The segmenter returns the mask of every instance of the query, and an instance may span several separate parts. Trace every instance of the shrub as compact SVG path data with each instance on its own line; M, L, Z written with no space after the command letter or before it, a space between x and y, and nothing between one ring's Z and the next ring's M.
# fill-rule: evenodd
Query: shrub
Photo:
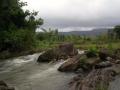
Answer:
M86 55L88 58L95 57L97 56L98 50L95 48L90 48L86 53Z

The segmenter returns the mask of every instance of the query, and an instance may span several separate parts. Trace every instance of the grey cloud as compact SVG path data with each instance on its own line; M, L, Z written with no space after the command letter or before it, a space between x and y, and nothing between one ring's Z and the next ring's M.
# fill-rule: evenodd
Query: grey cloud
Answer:
M115 25L120 24L120 4L120 0L22 0L28 2L29 6L25 8L33 10L32 9L38 10L40 12L39 16L41 16L45 21L45 25L44 23L43 27L56 27L60 28L73 27L101 27L99 26L103 27L106 26L106 27L110 26L114 26Z

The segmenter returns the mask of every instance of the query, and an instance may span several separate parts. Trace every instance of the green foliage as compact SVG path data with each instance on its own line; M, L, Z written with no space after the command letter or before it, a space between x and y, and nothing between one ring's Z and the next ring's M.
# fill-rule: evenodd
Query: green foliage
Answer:
M85 36L74 35L70 34L72 35L65 35L59 34L57 29L45 29L41 29L44 31L42 32L37 33L37 37L39 44L40 48L49 48L54 47L61 43L67 42L71 42L74 43L77 48L82 49L86 49L92 52L95 52L93 51L97 52L99 49L104 48L110 48L110 44L109 46L110 42L112 43L112 47L111 48L118 48L120 44L119 45L119 40L114 40L110 38L108 37L110 37L109 34L105 33L107 34L98 35L100 36L89 37ZM55 33L55 30L56 30L57 30L56 32L58 33ZM93 50L90 49L92 48Z
M21 28L29 28L36 29L37 26L43 24L43 20L40 18L36 20L35 17L36 16L38 12L33 11L33 12L28 11L28 10L24 12L22 9L23 6L27 5L25 1L25 3L23 2L18 1L20 0L1 0L0 3L0 22L1 20L0 25L0 31L3 30L7 30L7 31L12 29ZM26 18L27 16L27 20Z
M43 24L43 19L40 18L36 19L36 17L38 13L38 12L35 11L31 12L29 10L23 11L22 7L27 5L27 3L25 2L20 2L20 0L0 0L0 51L2 52L8 50L6 51L13 52L20 51L34 48L36 45L36 39L35 32L36 28Z
M35 47L35 38L36 40L34 33L28 30L20 29L22 30L15 30L5 33L7 32L3 32L4 35L2 36L4 36L3 39L4 40L0 40L1 41L4 41L2 42L1 43L2 47L1 45L2 52L4 50L9 50L11 52L19 51L32 48L34 45Z
M112 43L108 43L108 48L109 50L113 50L113 47Z
M86 54L88 58L95 57L97 56L98 50L97 48L93 47L89 49Z
M110 49L119 47L120 44L110 44L109 42L117 43L115 42L118 38L118 42L120 38L120 26L116 26L114 29L110 30L109 29L108 35L106 34L95 37L80 36L74 35L63 35L59 34L57 29L50 29L52 28L46 29L42 28L43 32L40 32L36 34L35 29L36 31L36 28L43 24L43 19L37 17L38 12L35 11L31 12L29 10L23 11L22 7L27 5L27 3L26 2L22 2L19 0L0 0L0 50L1 52L5 51L9 51L12 52L26 50L31 49L37 46L38 49L39 48L49 48L54 47L61 43L66 42L70 42L74 43L77 48L87 49L93 54L95 54L98 50L98 49L102 47L102 48L105 47ZM37 41L37 45L36 44Z

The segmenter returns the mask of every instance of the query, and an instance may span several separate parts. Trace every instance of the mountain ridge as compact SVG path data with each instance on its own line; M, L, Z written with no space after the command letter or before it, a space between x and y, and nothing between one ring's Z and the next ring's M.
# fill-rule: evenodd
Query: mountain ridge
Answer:
M89 36L97 36L102 34L106 34L107 33L109 29L107 28L96 28L98 29L94 29L89 31L78 31L78 30L66 32L59 32L60 35L76 35Z

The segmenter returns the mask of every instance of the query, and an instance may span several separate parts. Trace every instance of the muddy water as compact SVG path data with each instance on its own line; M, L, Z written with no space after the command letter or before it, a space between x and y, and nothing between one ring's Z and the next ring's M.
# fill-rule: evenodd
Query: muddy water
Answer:
M71 73L62 73L58 71L57 72L57 68L64 62L62 61L53 64L49 63L42 63L38 64L36 61L38 57L41 54L34 54L32 55L24 56L16 58L9 60L5 60L5 61L0 63L0 80L4 80L5 81L10 85L15 87L16 89L17 90L68 90L69 87L68 84L72 77L76 76L75 75Z

